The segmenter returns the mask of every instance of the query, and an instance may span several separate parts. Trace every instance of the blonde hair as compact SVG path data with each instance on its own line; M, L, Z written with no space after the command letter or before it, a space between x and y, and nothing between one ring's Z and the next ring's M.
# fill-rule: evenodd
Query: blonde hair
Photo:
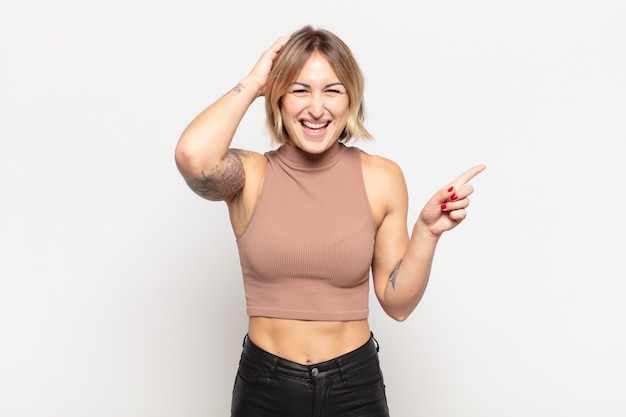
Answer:
M310 56L315 53L319 53L326 58L345 88L349 99L349 114L346 126L339 136L339 141L346 143L354 137L365 139L373 139L364 126L365 115L363 102L364 84L364 78L360 69L348 46L338 37L329 31L322 29L315 29L308 24L292 34L289 40L281 50L274 62L268 78L265 94L266 121L273 143L281 144L286 142L287 136L281 114L282 97L286 94Z

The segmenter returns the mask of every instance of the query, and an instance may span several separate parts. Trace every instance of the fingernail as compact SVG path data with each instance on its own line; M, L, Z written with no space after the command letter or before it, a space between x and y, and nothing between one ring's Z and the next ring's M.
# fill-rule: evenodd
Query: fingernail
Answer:
M446 191L451 192L454 190L454 187L451 187Z
M457 195L453 195L450 197L451 201L454 201L458 199L458 196Z
M442 204L441 207L442 210L444 210L448 207L447 206L446 204Z

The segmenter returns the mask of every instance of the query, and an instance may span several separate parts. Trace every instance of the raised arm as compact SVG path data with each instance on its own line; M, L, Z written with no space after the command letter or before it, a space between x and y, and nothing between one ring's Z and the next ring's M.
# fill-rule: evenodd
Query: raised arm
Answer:
M274 43L271 48L264 52L250 74L243 79L231 90L212 104L195 118L184 130L178 142L175 153L175 158L178 169L192 190L204 198L211 200L228 200L242 189L245 181L244 168L241 157L241 151L229 148L237 128L246 112L255 99L263 95L268 75L274 59L288 39L288 36L283 36Z
M405 320L415 308L424 294L429 278L435 251L439 238L444 232L452 229L465 219L470 196L474 189L468 182L476 175L484 170L485 166L481 164L469 169L433 195L423 208L413 228L410 240L406 236L406 189L401 172L389 176L388 183L397 185L387 187L389 199L387 212L378 230L372 269L376 294L384 310L393 318L400 321Z

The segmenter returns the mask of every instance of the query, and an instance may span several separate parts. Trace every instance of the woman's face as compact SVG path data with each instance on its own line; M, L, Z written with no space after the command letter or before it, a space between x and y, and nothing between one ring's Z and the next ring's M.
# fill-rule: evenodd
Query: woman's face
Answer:
M349 112L349 99L345 88L328 62L322 55L314 52L309 58L288 91L282 98L281 114L288 137L287 142L309 153L318 154L328 149L336 142L347 123Z

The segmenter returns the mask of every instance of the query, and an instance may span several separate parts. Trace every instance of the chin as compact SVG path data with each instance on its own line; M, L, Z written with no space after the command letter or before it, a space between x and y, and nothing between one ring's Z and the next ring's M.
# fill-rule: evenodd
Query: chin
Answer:
M300 148L305 151L312 154L318 154L322 153L327 150L331 147L333 143L321 142L306 142L301 144Z
M339 138L329 139L328 134L318 138L310 138L305 135L294 135L295 139L288 139L286 143L290 144L308 153L313 154L318 154L322 153L327 150L331 147L337 142Z

